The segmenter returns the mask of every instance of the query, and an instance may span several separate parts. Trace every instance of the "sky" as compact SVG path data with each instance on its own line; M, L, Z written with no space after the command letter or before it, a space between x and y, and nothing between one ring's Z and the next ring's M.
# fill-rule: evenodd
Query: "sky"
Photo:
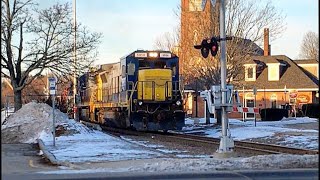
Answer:
M179 20L175 13L176 12L181 0L123 0L77 0L77 21L89 27L90 30L103 33L102 43L99 48L99 55L96 64L100 64L116 62L122 57L138 49L150 50L154 49L154 44L155 40L166 32L172 32L174 28L178 25ZM282 54L294 59L299 58L300 47L304 34L309 31L318 32L319 28L318 19L318 0L270 0L276 9L283 12L286 17L284 21L287 27L281 37L271 42L271 55L277 55ZM67 2L72 3L72 0L51 0L47 5L53 2ZM42 6L45 1L38 0Z

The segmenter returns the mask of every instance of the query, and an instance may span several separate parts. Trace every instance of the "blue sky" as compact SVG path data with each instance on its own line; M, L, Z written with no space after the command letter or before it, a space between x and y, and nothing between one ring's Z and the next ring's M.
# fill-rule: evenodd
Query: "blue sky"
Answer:
M151 50L154 46L155 39L166 32L171 32L178 23L178 19L174 12L180 4L180 0L77 0L77 21L82 23L87 26L93 31L102 32L103 36L102 42L99 48L99 55L97 64L116 62L123 56L128 54L133 51L139 49ZM271 42L271 55L283 54L293 59L298 58L300 47L304 33L311 31L318 32L319 27L318 20L318 0L271 0L273 5L279 10L283 12L286 16L285 22L287 26L286 30L281 37ZM52 0L49 2L68 2L72 3L72 0ZM39 0L41 5L44 1Z

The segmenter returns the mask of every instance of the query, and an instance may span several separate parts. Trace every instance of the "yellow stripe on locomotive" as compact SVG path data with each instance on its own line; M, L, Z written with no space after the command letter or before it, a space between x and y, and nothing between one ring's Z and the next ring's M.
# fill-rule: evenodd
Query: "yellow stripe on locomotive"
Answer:
M155 101L166 101L167 99L172 97L172 71L169 69L142 69L144 70L139 70L138 75L138 100Z

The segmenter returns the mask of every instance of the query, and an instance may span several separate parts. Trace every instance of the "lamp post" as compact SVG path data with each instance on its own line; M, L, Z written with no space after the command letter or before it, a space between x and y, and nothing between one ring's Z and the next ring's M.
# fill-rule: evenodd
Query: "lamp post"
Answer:
M74 119L77 120L76 105L77 90L76 87L77 80L76 79L76 69L77 71L76 64L77 55L76 52L76 34L77 36L76 31L76 27L77 29L76 24L76 0L73 0L73 18L74 22L73 20L74 26L74 69L73 86L73 95L74 103L73 107L74 115Z

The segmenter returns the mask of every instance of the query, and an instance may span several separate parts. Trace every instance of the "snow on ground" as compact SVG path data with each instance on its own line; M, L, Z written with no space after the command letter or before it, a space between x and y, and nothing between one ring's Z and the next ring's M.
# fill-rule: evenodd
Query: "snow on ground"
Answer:
M141 172L196 171L229 170L242 169L264 169L299 168L318 167L318 155L285 155L287 154L273 155L257 156L246 158L227 158L215 157L211 159L209 155L195 156L185 155L183 151L179 151L180 155L170 158L165 156L177 151L167 150L162 145L152 144L146 141L136 141L132 139L122 137L122 139L110 136L99 131L89 129L83 125L72 120L68 123L82 133L69 136L56 137L56 147L52 147L52 137L48 136L40 136L49 149L60 162L66 161L76 163L68 168L62 167L63 169L58 171L42 172L45 173L72 173L117 172ZM262 127L256 131L250 130L249 126L245 131L253 137L261 137L254 132L265 131ZM315 120L309 119L304 119L298 122L312 122ZM265 123L264 121L264 126L273 125L278 124L273 122ZM116 161L123 161L122 165L112 165ZM230 121L238 125L242 123L235 120ZM280 130L274 127L275 131ZM244 137L240 133L239 137ZM86 165L90 161L90 166ZM290 124L291 122L284 122ZM136 160L143 160L142 162ZM95 165L97 163L100 165Z
M305 155L301 156L293 155L275 155L257 156L246 158L209 158L209 156L186 156L183 152L175 158L168 158L171 151L162 146L142 141L135 141L131 139L123 139L111 136L99 131L91 129L80 123L73 120L69 120L67 116L59 111L56 111L57 127L63 126L65 130L55 138L56 145L53 147L52 124L52 108L46 104L36 103L32 102L23 106L20 110L8 117L7 122L1 127L2 131L2 137L8 142L13 139L19 142L33 142L36 138L40 138L49 150L59 162L70 162L80 166L75 169L80 169L79 173L83 172L102 171L122 172L135 171L193 171L205 171L229 169L267 169L311 167L315 168L318 167L318 155ZM285 119L281 121L271 122L257 122L257 127L254 127L254 122L250 121L244 122L233 119L230 120L230 129L232 137L237 140L252 138L265 138L278 133L287 133L283 140L287 143L293 143L305 147L318 147L318 130L312 129L301 129L289 128L288 125L313 123L318 124L317 119L307 118L298 118L296 119ZM203 118L197 120L187 119L183 132L202 131L206 136L219 137L221 133L221 127L214 124L206 125ZM107 169L105 165L117 162L124 162L121 166L117 166ZM98 162L104 165L93 168L87 166L89 161L91 166ZM75 172L71 167L65 167L59 173L69 171ZM211 123L216 123L215 119L211 119ZM297 133L293 136L289 133ZM128 163L131 159L134 162ZM135 163L139 160L140 163Z
M68 123L70 127L72 126L75 130L81 132L79 133L66 136L62 136L56 137L55 142L55 146L53 146L53 136L50 134L41 134L40 139L43 141L47 148L55 157L59 162L90 162L113 161L126 160L130 159L149 158L154 158L162 155L157 152L151 151L147 149L137 145L127 142L115 137L106 134L100 131L90 129L84 125L74 121L75 120L70 120Z
M111 162L109 163L100 164L95 167L93 163L94 168L87 168L85 165L81 166L75 166L76 170L65 166L60 166L61 170L55 171L51 171L39 172L46 174L56 174L79 173L116 172L123 172L127 173L132 172L190 172L209 172L223 170L265 170L305 168L317 168L319 160L318 159L318 155L295 155L280 154L276 155L262 155L245 158L210 158L206 157L202 158L191 158L177 159L173 158L159 159L153 159L142 161L125 162L120 165L118 164L116 165Z
M256 121L256 127L253 121L245 121L234 119L230 119L229 122L231 137L235 140L248 140L256 138L283 138L279 145L288 144L293 147L300 148L314 149L318 149L319 140L318 131L316 129L319 125L319 121L314 118L302 117L300 118L285 118L280 121ZM212 124L208 125L205 124L205 118L195 120L189 119L186 120L186 127L184 127L182 131L186 133L201 133L205 135L205 136L219 138L221 135L221 127L214 127ZM315 129L306 129L300 128L288 127L288 125L294 125L303 127L303 124L307 124L312 122L316 126ZM210 122L216 123L216 119L210 118ZM280 134L284 135L280 137L275 137Z

